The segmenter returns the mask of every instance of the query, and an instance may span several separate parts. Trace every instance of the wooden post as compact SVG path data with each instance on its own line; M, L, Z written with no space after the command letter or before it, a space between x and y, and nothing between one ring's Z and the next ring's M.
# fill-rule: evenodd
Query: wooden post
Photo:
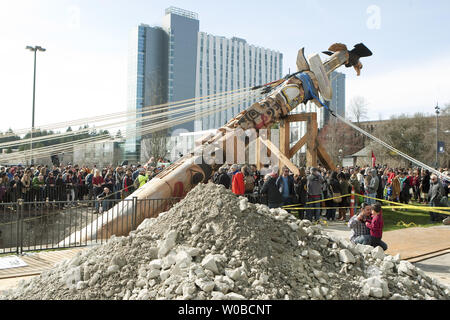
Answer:
M308 118L307 123L307 130L309 137L308 135L306 158L307 166L310 167L317 167L317 145L316 141L317 137L317 115L316 113L312 113L310 117Z
M256 166L258 171L261 170L261 145L259 137L259 130L257 130L256 135L256 142L255 140L256 145L255 149L256 155L255 159L256 163Z
M297 175L299 174L299 170L282 152L269 140L265 140L261 138L257 138L260 139L262 143L264 143L267 147L269 149L278 157L282 165L284 165L288 167L291 171L292 172Z
M289 154L290 140L290 122L286 119L280 121L280 152L288 158L290 158Z

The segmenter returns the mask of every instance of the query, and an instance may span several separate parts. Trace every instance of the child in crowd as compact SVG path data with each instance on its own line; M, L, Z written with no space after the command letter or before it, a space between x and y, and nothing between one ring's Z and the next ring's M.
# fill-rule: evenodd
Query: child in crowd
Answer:
M370 239L369 244L374 247L378 246L382 247L384 251L387 250L387 245L381 240L382 236L382 231L384 223L382 214L381 203L375 203L372 207L372 215L370 219L366 222L366 226L370 229Z
M392 187L391 183L387 183L384 189L383 195L384 193L384 199L387 200L392 201Z

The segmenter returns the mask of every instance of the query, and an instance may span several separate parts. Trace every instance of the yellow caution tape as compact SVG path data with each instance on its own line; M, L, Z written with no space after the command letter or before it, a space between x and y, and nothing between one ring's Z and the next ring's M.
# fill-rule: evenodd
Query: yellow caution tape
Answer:
M400 222L397 222L396 226L402 226L406 228L413 227L418 227L418 225L417 225L413 222L407 224L403 221L398 221Z
M395 209L411 209L423 211L432 212L438 213L446 215L450 215L450 211L442 211L445 210L450 210L450 208L446 207L430 207L418 206L406 204L399 203L383 199L380 199L364 195L356 194L354 195L356 196L371 199L381 202L389 203L390 204L395 205ZM293 209L302 210L329 209L336 209L343 208L350 209L353 207L321 207L317 208L305 207L295 207L299 204L291 204L293 205L288 205L281 207L284 209L295 210ZM335 197L309 202L305 204L310 204L319 203L330 200L351 196L353 194L346 194L348 195L343 195ZM384 206L381 208L388 208L393 209L392 206Z

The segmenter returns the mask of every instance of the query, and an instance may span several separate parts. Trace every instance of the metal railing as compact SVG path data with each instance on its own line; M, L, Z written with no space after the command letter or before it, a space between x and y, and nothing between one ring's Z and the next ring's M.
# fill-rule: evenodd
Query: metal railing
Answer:
M42 201L28 202L20 201L12 203L0 203L0 254L14 253L19 254L24 252L77 247L99 244L106 242L112 234L125 235L131 230L135 230L140 222L145 219L167 210L182 198L154 199L144 199L130 198L124 200L112 199L68 201ZM101 232L97 232L93 225L103 225L106 229ZM73 240L70 236L78 231L80 237ZM127 215L121 215L125 210L127 210ZM108 214L104 213L109 210ZM114 215L115 219L111 219Z

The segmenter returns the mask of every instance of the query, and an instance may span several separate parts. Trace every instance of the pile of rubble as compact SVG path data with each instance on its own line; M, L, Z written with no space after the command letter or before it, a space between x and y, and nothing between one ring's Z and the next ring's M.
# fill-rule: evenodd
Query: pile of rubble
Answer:
M155 219L148 219L126 237L113 237L103 245L84 250L75 257L58 265L53 269L19 285L16 289L8 293L3 299L110 299L136 300L161 299L353 299L450 299L449 288L435 281L408 262L399 260L398 256L387 256L380 247L374 248L333 238L322 231L320 225L313 225L307 220L299 220L281 209L270 209L263 205L249 203L246 198L236 196L222 186L209 183L199 185L190 192L185 199Z

